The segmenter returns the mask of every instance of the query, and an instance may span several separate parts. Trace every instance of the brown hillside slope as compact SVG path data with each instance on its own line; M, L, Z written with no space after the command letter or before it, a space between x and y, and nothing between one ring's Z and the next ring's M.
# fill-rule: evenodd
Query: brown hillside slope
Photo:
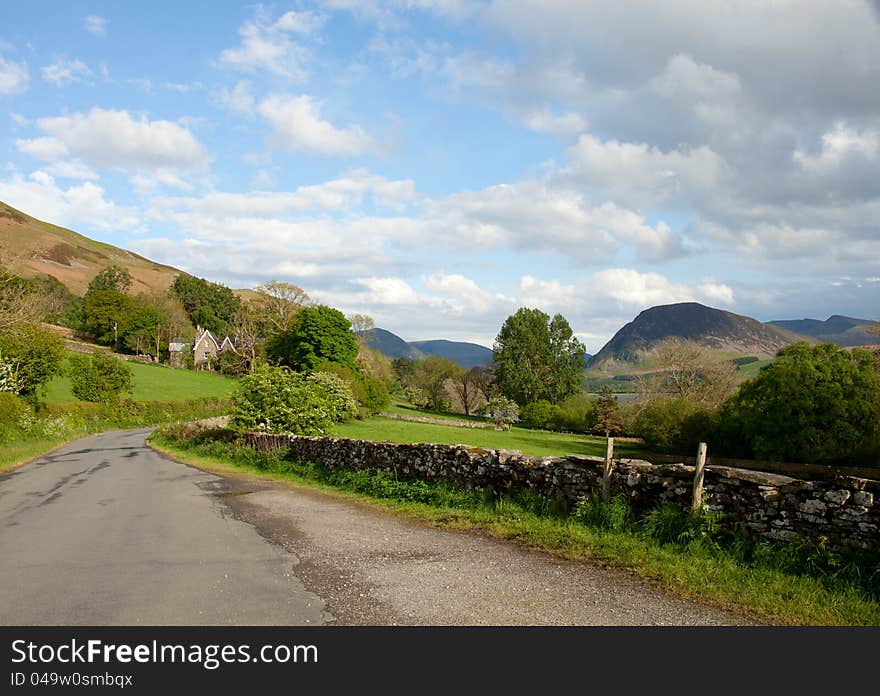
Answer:
M133 294L150 291L165 291L182 271L172 267L156 263L134 253L88 238L70 230L35 219L0 201L0 264L6 270L21 277L53 276L63 283L72 293L83 295L91 279L104 267L115 264L128 269L133 279L131 290Z

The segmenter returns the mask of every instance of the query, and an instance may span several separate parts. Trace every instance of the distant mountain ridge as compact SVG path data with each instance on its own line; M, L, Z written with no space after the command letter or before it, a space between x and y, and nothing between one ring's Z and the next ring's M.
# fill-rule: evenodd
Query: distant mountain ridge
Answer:
M446 358L465 368L488 365L492 357L492 350L483 346L473 343L452 341L443 339L407 342L392 332L379 328L375 328L365 332L367 345L390 358L406 358L414 360L421 360L431 355L435 355Z
M789 320L776 320L767 323L805 336L809 336L821 342L828 342L843 346L849 346L868 345L877 343L880 338L874 333L870 333L878 327L878 322L839 315L833 315L824 321L813 319Z
M663 340L675 337L693 340L709 348L765 358L773 357L779 349L804 337L778 326L762 323L752 318L713 308L694 302L688 302L652 307L643 311L631 322L622 327L612 338L589 362L589 368L612 362L636 362L647 355Z

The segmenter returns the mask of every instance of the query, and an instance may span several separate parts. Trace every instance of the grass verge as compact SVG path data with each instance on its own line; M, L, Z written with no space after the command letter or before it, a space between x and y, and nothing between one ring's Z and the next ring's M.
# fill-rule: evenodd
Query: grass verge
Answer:
M880 613L875 586L877 573L865 575L864 559L858 569L827 557L805 549L775 549L766 545L726 546L712 533L712 524L691 524L684 516L667 508L636 521L626 510L625 501L586 501L572 511L556 502L525 494L497 499L482 492L457 489L446 484L399 480L382 472L329 469L316 464L291 461L278 454L267 454L236 444L227 430L221 439L183 439L173 433L159 431L150 440L156 448L183 461L221 473L246 473L357 497L383 509L446 528L478 531L569 559L594 562L604 566L625 569L662 588L683 596L746 615L762 622L801 625L880 625Z
M33 459L48 453L67 442L70 438L41 439L32 441L11 443L0 445L0 473L7 471Z

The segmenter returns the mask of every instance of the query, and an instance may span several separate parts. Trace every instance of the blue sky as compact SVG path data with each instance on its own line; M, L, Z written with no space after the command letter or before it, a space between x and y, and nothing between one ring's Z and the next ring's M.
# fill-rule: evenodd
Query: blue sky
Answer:
M207 2L32 2L5 9L0 33L0 199L31 214L233 287L251 287L274 278L299 284L317 301L374 317L377 324L412 340L444 337L490 344L506 316L522 305L564 314L592 353L638 312L656 304L693 300L766 320L845 314L880 320L880 11L873 1L712 2L692 0L605 3L586 0L328 0L257 5Z

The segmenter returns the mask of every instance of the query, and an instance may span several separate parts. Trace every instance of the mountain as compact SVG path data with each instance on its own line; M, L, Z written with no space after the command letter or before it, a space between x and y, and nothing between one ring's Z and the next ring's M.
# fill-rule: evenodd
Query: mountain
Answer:
M374 328L364 332L366 342L369 347L392 359L399 358L408 358L414 360L419 360L424 359L426 355L414 347L392 332L379 328Z
M631 322L622 327L614 336L589 362L589 368L612 362L636 362L651 352L656 345L665 339L675 337L693 340L706 347L723 351L766 358L773 357L779 348L805 338L783 328L759 322L753 319L693 302L687 302L653 307L643 311Z
M172 267L156 263L134 253L90 239L73 231L38 220L0 201L0 265L11 273L22 277L53 276L63 283L73 294L83 295L91 279L104 267L114 264L127 268L132 276L131 293L166 290L181 271Z
M877 344L880 340L876 332L879 322L837 315L833 315L824 321L812 319L790 320L778 320L767 323L799 334L812 337L821 342L828 342L843 346L852 346Z
M493 354L492 350L481 345L470 343L439 339L422 341L410 342L409 345L424 353L440 356L451 360L462 367L467 368L486 365L491 361Z
M414 360L420 360L432 355L446 358L465 368L487 365L492 357L492 350L483 346L471 343L451 341L443 339L407 342L392 332L379 328L375 328L365 332L367 345L377 351L392 359L404 357Z

